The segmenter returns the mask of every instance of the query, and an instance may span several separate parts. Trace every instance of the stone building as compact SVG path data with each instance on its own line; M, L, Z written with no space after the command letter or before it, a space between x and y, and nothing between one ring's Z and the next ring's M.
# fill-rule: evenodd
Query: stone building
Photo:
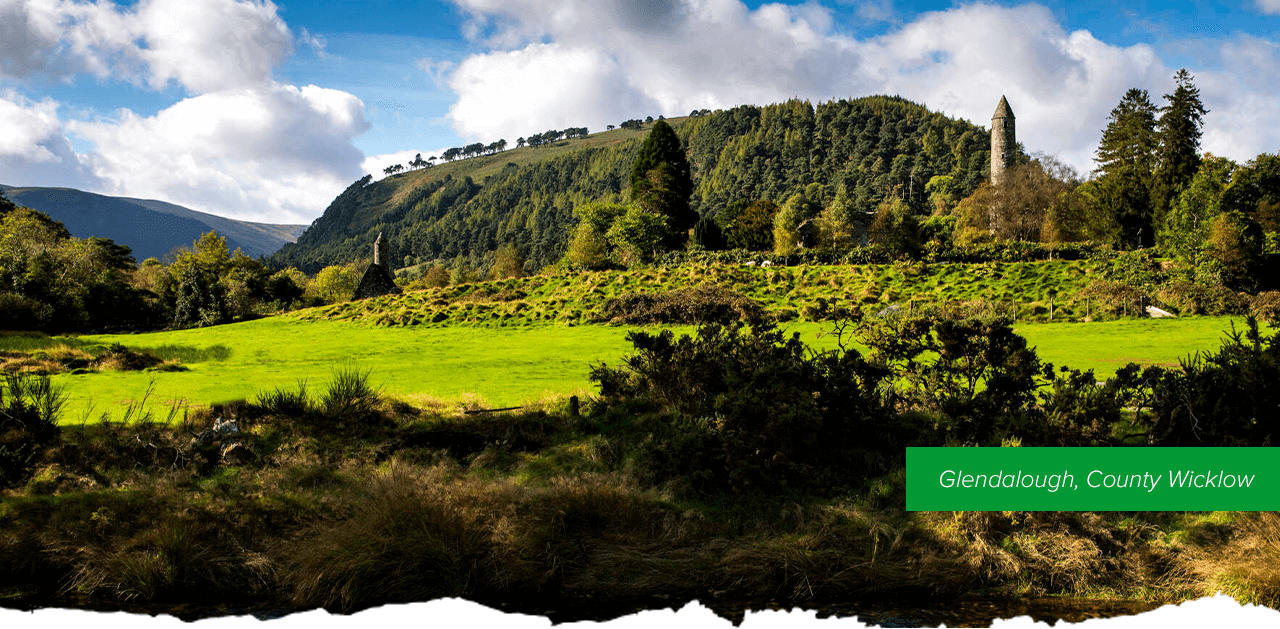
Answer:
M376 297L388 294L398 294L403 291L394 283L394 276L390 266L389 245L381 232L374 243L374 258L362 278L352 298L354 300Z
M1005 170L1014 165L1017 148L1015 133L1015 117L1005 97L1003 95L993 116L991 128L990 169L990 178L992 185L999 185Z

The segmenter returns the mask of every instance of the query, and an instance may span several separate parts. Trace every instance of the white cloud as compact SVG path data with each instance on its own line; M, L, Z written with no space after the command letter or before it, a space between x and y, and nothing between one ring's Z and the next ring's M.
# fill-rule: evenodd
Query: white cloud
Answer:
M368 129L361 102L349 93L312 86L298 87L274 84L265 88L230 90L188 98L148 118L123 109L115 121L71 121L67 126L78 136L95 144L94 152L86 157L96 175L110 183L106 193L156 198L231 218L275 222L308 222L321 212L339 192L363 174L358 167L364 157L351 140Z
M469 16L469 31L477 41L495 48L462 61L449 82L459 98L449 115L458 134L480 140L578 123L595 128L630 117L661 114L678 117L694 109L774 103L796 96L816 101L876 94L896 94L987 127L1000 96L1006 94L1018 118L1018 136L1029 151L1056 154L1086 174L1107 116L1129 87L1148 89L1155 99L1172 89L1172 74L1150 45L1117 46L1101 41L1086 31L1067 32L1048 8L1035 4L1007 7L978 3L923 14L877 38L855 39L836 30L830 10L814 2L801 5L765 4L752 11L737 0L629 0L613 3L549 0L454 0ZM1211 112L1205 142L1238 153L1257 143L1244 126L1214 119ZM1275 104L1274 87L1234 72L1221 80L1245 91L1230 96L1237 102L1266 110ZM1274 53L1274 41L1241 39L1229 51L1262 69ZM891 9L891 2L866 2L867 18Z
M620 120L646 110L657 113L659 103L629 86L621 68L592 49L566 47L556 44L536 44L521 50L473 56L459 65L450 78L450 84L460 97L448 112L456 131L465 137L487 142L506 138L511 145L519 137L553 128L588 125L603 126L605 120Z
M92 4L63 0L0 0L0 38L8 44L0 50L0 76L23 79L38 74L66 80L84 71L103 79L122 79L160 89L173 80L194 94L237 88L269 81L272 68L291 52L291 35L271 2L251 0L143 0L131 8L101 0Z
M420 154L424 160L434 156L439 157L448 147L428 151L424 150L410 149L390 153L367 156L361 164L361 170L374 175L375 180L384 178L384 169L391 165L398 164L406 165L414 160ZM438 159L436 163L441 163Z
M1280 0L1256 0L1257 5L1259 10L1266 14L1276 15L1280 15Z
M1204 150L1242 162L1263 152L1280 153L1280 100L1276 96L1276 85L1280 85L1280 43L1242 34L1222 44L1222 67L1233 71L1214 70L1196 74L1195 81L1208 112L1201 144Z
M299 31L299 40L310 48L316 56L322 59L329 59L330 57L326 50L328 43L324 36L312 33L304 27Z
M420 58L415 61L415 66L428 75L434 85L439 89L445 89L448 82L448 75L455 65L453 61L443 60L437 61L430 58Z
M71 186L78 187L101 185L76 154L65 133L64 126L58 115L58 103L48 98L33 102L9 90L0 95L0 128L5 130L0 137L0 183L24 186Z

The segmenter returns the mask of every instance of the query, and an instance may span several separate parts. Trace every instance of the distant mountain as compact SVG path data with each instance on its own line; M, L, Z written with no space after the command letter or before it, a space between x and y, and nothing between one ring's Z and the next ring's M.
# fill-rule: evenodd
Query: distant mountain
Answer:
M464 261L473 267L485 265L499 247L512 242L526 261L526 270L535 270L561 257L577 220L572 208L589 201L626 201L635 157L648 129L616 129L534 147L523 147L440 164L372 181L371 175L351 184L294 244L284 246L270 258L273 267L293 266L313 274L325 266L367 257L379 232L385 234L396 266L433 260ZM937 175L951 176L951 187L959 199L971 194L989 173L989 130L897 97L875 96L813 104L797 100L766 106L745 105L702 115L669 120L687 151L695 186L690 205L703 216L714 217L733 202L768 199L781 204L813 183L821 183L824 206L842 192L859 212L873 212L886 197L901 197L920 215L932 211L926 184Z
M163 201L107 196L66 188L18 187L0 185L0 189L13 202L45 213L55 220L61 221L73 235L80 238L93 237L109 238L118 244L129 246L138 262L150 257L162 258L176 247L189 246L202 234L212 230L225 237L230 250L238 248L251 257L269 256L288 243L293 243L307 229L308 225L282 225L234 220L196 211Z

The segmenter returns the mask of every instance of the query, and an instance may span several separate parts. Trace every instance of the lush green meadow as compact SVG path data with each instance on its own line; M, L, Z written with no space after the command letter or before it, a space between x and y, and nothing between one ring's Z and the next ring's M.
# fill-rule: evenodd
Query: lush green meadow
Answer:
M335 368L349 362L371 373L371 382L393 396L422 401L432 397L445 403L493 407L511 406L553 395L590 394L589 365L603 361L614 364L631 348L624 338L631 328L600 325L529 325L516 327L450 326L378 326L332 321L301 321L291 317L275 317L209 328L134 335L79 336L73 343L84 346L120 343L136 349L162 348L164 355L180 357L184 371L105 371L55 375L55 382L64 386L68 396L63 422L97 421L104 412L119 420L130 402L138 403L151 386L147 407L161 417L174 402L205 404L252 398L257 392L307 382L314 390L324 386ZM1192 352L1215 349L1232 323L1230 318L1199 317L1180 319L1145 319L1082 323L1025 324L1015 327L1047 362L1079 368L1091 368L1103 379L1128 362L1173 365ZM827 323L788 322L782 328L797 333L816 350L836 347Z

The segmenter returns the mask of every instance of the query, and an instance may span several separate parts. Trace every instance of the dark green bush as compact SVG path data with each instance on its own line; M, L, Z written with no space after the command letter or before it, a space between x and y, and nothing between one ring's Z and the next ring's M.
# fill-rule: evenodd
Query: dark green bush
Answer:
M677 338L668 330L655 335L636 331L627 337L636 349L621 368L595 367L590 377L599 384L604 407L639 403L653 410L648 418L637 422L649 437L642 451L646 464L681 477L701 491L777 490L788 487L825 487L830 474L850 483L849 468L880 463L879 458L860 454L891 452L897 440L882 438L887 418L878 389L885 372L867 363L856 351L811 353L795 334L788 339L772 325L762 324L747 330L740 325L700 327L696 335Z
M1249 316L1244 331L1232 330L1217 353L1202 352L1183 360L1177 369L1150 368L1143 378L1151 382L1151 409L1148 424L1151 444L1161 446L1271 446L1280 442L1280 389L1280 346L1275 335L1263 338L1255 318Z

